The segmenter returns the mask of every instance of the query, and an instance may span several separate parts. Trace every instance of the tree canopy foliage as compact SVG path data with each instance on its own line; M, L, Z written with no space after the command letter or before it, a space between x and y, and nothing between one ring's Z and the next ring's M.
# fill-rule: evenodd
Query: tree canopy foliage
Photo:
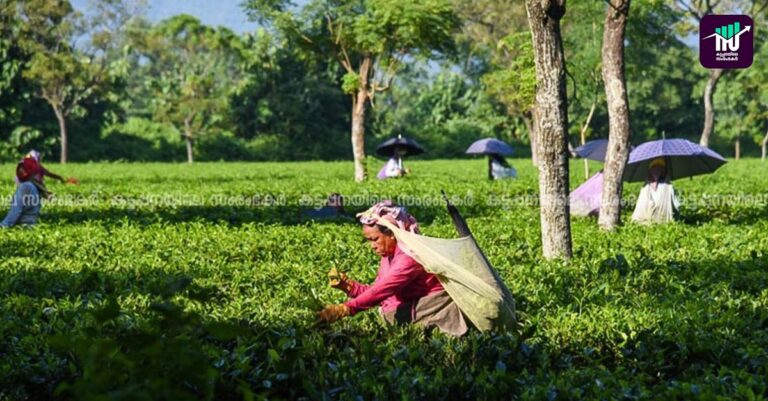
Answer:
M455 157L472 140L491 135L516 143L520 157L530 155L531 109L536 87L530 31L522 3L509 0L433 0L414 2L387 0L316 0L298 8L283 1L251 0L242 10L263 27L240 35L222 27L208 27L189 15L150 23L140 0L111 0L91 3L91 9L77 10L66 0L0 0L0 159L12 160L31 147L60 160L270 160L351 159L353 152L364 159L380 140L401 133L427 145L426 158ZM664 137L685 137L697 141L704 126L704 89L708 72L699 65L695 43L695 19L680 1L636 0L627 25L625 57L633 143ZM569 139L574 146L585 138L607 138L608 122L602 86L600 53L604 2L570 2L562 26L567 74ZM764 67L757 62L752 68L724 75L712 99L716 114L711 146L726 156L733 155L737 140L742 155L757 155L765 137ZM757 0L751 8L755 21L764 21L765 7ZM361 127L358 149L350 141L350 127ZM767 51L757 30L755 61Z

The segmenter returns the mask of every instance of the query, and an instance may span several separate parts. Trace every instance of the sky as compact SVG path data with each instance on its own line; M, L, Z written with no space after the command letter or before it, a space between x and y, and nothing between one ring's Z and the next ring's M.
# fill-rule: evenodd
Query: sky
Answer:
M190 14L201 20L203 24L211 26L224 26L238 33L249 32L257 29L257 23L249 21L240 6L241 0L147 0L148 8L146 14L151 21L156 22L180 14ZM86 10L89 0L70 0L74 7L79 10Z

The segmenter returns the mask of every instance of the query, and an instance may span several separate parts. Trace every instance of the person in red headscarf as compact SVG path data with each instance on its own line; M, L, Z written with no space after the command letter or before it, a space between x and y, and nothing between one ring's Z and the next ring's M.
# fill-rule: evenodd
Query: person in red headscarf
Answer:
M418 234L418 225L415 218L408 213L405 208L394 205L391 201L383 201L357 216L362 225L362 232L372 249L381 258L377 277L370 286L349 279L345 273L340 273L334 268L329 273L330 285L346 293L350 299L342 304L328 305L317 314L321 321L332 322L379 305L381 315L387 323L413 323L428 327L437 327L445 333L457 336L463 335L468 330L468 324L460 309L447 293L435 275L427 272L420 264L400 249L393 232L378 222L385 220L404 230Z
M0 227L7 228L17 225L34 225L37 221L41 207L41 199L48 196L48 192L38 178L41 173L41 167L34 159L26 158L18 164L16 169L17 187L11 203L11 207L5 218L0 223Z
M41 153L35 150L31 150L22 158L21 162L24 162L24 160L31 159L38 163L39 168L35 175L40 183L44 183L44 177L49 177L60 181L67 184L79 184L79 181L74 177L69 177L65 178L48 170L41 164L41 160L42 156ZM19 182L18 177L15 180L18 185Z

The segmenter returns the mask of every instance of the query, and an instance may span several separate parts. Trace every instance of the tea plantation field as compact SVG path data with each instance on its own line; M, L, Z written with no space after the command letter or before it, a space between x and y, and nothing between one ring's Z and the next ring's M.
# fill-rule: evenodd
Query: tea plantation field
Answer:
M541 260L536 171L527 160L511 160L521 178L504 182L488 182L483 160L409 162L414 174L404 179L354 184L351 163L74 164L47 168L80 179L78 187L48 182L57 197L43 207L42 223L33 229L0 230L0 400L241 400L264 399L387 400L461 399L566 400L765 400L768 393L768 164L755 160L730 161L715 174L674 182L684 202L681 222L648 228L627 223L615 233L600 233L593 219L572 218L574 257L569 263ZM442 188L452 197L490 259L516 297L520 326L512 333L472 333L460 340L410 327L386 327L373 310L329 326L315 325L313 311L318 303L342 302L343 294L327 287L325 274L333 265L362 281L374 280L378 260L363 242L358 224L346 219L311 221L304 213L336 191L347 197L350 216L382 198L403 202L420 221L424 235L450 237L456 235L439 195ZM0 166L4 214L13 188L13 165ZM584 180L582 161L572 162L572 188ZM626 200L630 204L641 186L627 185ZM378 161L368 168L373 174L382 163Z

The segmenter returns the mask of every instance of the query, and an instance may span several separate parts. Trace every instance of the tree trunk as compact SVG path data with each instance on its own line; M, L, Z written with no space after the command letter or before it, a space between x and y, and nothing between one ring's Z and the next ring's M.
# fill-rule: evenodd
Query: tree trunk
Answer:
M768 147L768 132L767 132L761 144L761 161L765 161L766 157L766 151Z
M590 110L583 126L580 131L580 135L581 145L584 145L586 142L586 132L590 124L596 108L596 103L594 100L591 106ZM585 179L589 179L589 166L588 159L584 159L583 163L585 172Z
M193 151L193 141L190 135L186 134L185 136L186 142L187 157L187 161L188 163L192 163L194 162Z
M369 98L368 85L368 76L370 71L372 60L369 56L365 56L362 62L359 70L360 84L357 91L353 96L352 107L352 116L351 139L354 160L355 182L362 182L366 180L367 173L365 163L365 115L367 102Z
M187 155L187 159L188 163L194 163L193 150L193 141L191 128L191 124L189 119L185 119L184 124L184 129L186 144Z
M714 126L714 120L715 114L713 102L713 97L718 81L723 74L724 70L722 69L712 69L710 71L708 80L704 92L705 117L703 130L701 135L700 142L700 146L708 147L710 138L713 132Z
M738 136L735 140L735 160L739 160L740 158L740 139Z
M352 114L352 123L351 140L353 152L355 181L360 182L365 181L366 177L364 141L365 128L364 124L365 116L365 103L367 99L366 89L359 89L353 101Z
M60 164L66 164L68 160L68 140L66 124L66 118L61 110L57 106L52 106L58 122L60 130L60 145L61 149L60 154Z
M538 166L537 148L537 144L535 128L535 124L533 123L533 119L535 119L535 112L536 111L532 110L523 114L523 120L529 133L529 137L531 149L531 158L533 166Z
M569 186L569 169L568 156L566 80L562 42L560 31L560 20L565 12L565 0L551 0L546 2L539 0L526 0L529 24L531 28L537 84L534 119L534 124L537 141L536 152L538 156L541 229L543 254L546 259L561 258L571 258L572 252L568 196Z
M629 109L624 71L624 38L630 4L630 0L612 0L607 3L602 52L602 74L605 88L609 121L609 141L604 166L603 185L598 222L599 227L604 230L612 230L620 224L621 210L621 200L623 188L622 177L629 154L630 140L630 126Z

